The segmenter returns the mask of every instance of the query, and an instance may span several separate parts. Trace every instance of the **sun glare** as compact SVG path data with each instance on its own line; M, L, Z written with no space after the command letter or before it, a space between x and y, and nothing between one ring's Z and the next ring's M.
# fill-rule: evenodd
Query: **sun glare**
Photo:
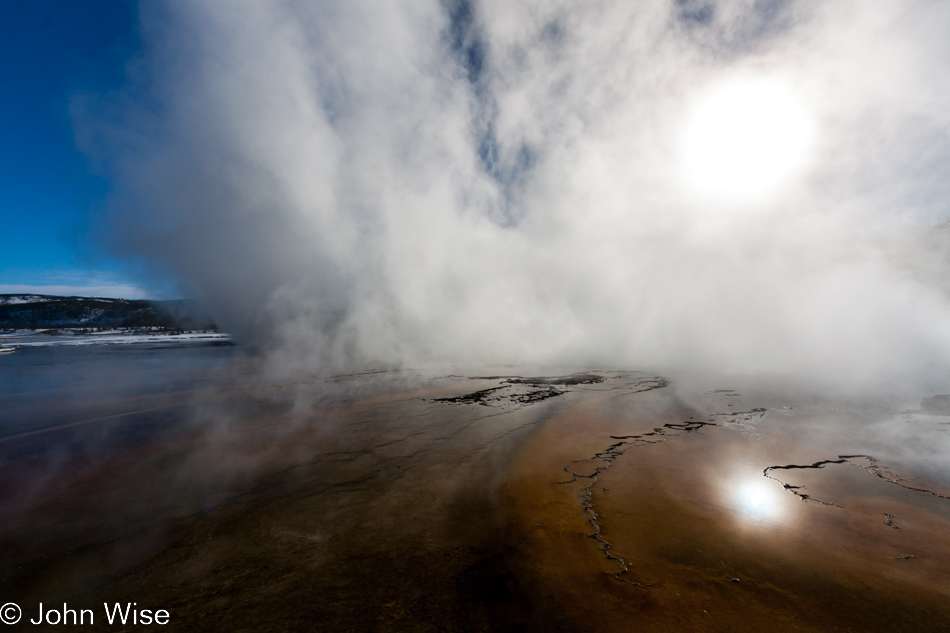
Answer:
M754 480L745 482L735 488L735 498L740 513L747 518L755 520L762 519L776 519L780 513L780 507L777 496L778 493L773 486L768 486L769 482Z
M731 199L757 199L775 192L804 165L812 133L809 117L788 87L780 81L767 79L744 79L722 84L698 100L685 129L683 152L685 175L692 188L700 195Z

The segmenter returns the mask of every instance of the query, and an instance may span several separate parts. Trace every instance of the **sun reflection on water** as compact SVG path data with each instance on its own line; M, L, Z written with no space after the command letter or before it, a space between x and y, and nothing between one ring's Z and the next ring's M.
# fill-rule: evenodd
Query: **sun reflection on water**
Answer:
M768 481L759 481L752 480L744 482L737 486L735 494L739 512L747 518L762 520L774 520L780 518L782 511L782 506L779 496L781 492L774 486L770 486Z

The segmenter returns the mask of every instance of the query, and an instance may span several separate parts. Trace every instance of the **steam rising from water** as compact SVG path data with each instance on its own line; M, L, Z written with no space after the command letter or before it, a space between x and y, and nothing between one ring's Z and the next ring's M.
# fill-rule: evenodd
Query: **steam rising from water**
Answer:
M114 173L117 186L103 230L115 251L149 262L158 274L171 274L239 339L273 348L286 367L337 369L351 365L503 362L804 372L842 382L897 377L918 379L950 361L950 312L945 285L946 234L932 227L947 219L950 143L949 5L929 2L650 1L645 2L350 0L317 2L142 3L145 54L130 66L130 84L123 94L76 106L80 141ZM814 128L807 169L755 200L707 199L683 180L679 143L694 103L710 90L741 75L788 85Z

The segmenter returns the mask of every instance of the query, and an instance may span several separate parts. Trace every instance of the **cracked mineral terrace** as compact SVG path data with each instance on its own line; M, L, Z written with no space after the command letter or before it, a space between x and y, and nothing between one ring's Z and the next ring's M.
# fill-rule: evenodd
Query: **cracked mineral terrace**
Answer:
M899 486L908 490L950 500L950 495L938 492L927 487L923 484L911 484L906 478L879 464L875 458L867 455L841 455L836 459L823 460L806 465L775 465L766 467L762 472L765 477L781 484L784 489L799 497L802 501L814 501L826 505L841 507L837 502L817 499L804 492L805 485L794 485L786 483L775 477L771 473L776 470L809 470L822 469L829 465L846 464L856 466L869 473L892 484ZM856 459L866 460L866 464L863 465L854 461ZM884 513L888 517L885 524L892 525L889 521L893 517Z
M531 378L496 376L477 378L486 381L501 381L500 385L457 396L434 398L433 401L457 404L477 404L486 406L513 407L531 404L566 393L564 389L558 389L554 386L564 387L602 383L605 377L589 373L579 373L567 376L553 377L535 377Z
M648 393L620 394L584 403L547 422L524 447L508 488L524 518L523 559L534 561L530 577L541 591L559 595L559 606L547 604L572 623L573 629L622 630L633 622L646 631L719 630L752 631L844 630L885 631L899 629L940 631L950 624L946 585L950 543L943 530L950 528L950 510L941 497L893 484L904 482L872 461L852 473L824 471L821 463L800 471L832 476L819 485L820 499L835 498L840 507L789 502L802 498L804 486L818 486L819 482L778 482L767 466L775 455L808 453L811 436L797 434L793 421L812 414L794 412L785 402L722 413L730 402L739 405L749 400L732 389L710 390L682 400L670 382ZM583 554L582 540L590 542L601 561ZM901 528L878 532L882 516ZM535 482L533 499L520 492ZM539 494L538 480L550 482ZM568 480L553 474L568 472Z
M642 587L658 586L663 583L643 583L622 578L630 570L624 558L610 554L611 545L602 535L597 512L594 507L592 489L597 482L599 474L609 469L614 461L633 448L655 444L680 435L700 431L703 427L734 424L747 424L761 419L765 415L766 409L756 408L747 412L723 413L712 414L710 420L705 422L689 420L681 422L669 422L651 431L638 434L620 436L610 435L611 439L622 441L611 444L588 459L571 461L562 470L571 474L571 480L556 482L560 484L573 484L580 478L590 481L580 489L579 498L589 517L588 522L595 530L587 535L599 543L599 547L608 560L617 562L620 568L611 574L614 578ZM652 382L646 391L667 386L670 382L664 378ZM718 390L714 393L723 393L734 395L731 390ZM588 468L575 468L575 464L586 465Z
M71 608L87 608L100 602L147 601L170 610L175 630L490 631L874 631L950 629L950 502L940 487L881 466L883 446L862 439L861 424L822 437L831 406L796 400L734 380L686 388L669 378L629 371L472 372L472 376L424 376L408 370L275 382L262 381L254 368L231 363L214 370L204 366L166 383L108 398L72 386L59 392L9 391L0 395L10 420L0 447L0 566L4 599L24 604L68 602ZM58 371L47 350L30 372ZM845 461L811 462L810 456L830 453ZM799 503L804 494L838 504ZM865 424L868 410L853 414Z

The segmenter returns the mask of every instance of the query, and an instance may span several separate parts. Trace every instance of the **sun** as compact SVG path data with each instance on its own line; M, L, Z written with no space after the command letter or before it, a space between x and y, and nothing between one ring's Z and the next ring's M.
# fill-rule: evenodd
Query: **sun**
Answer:
M691 112L683 136L683 159L684 175L692 190L703 196L730 200L761 199L777 192L804 167L812 138L812 121L788 85L779 80L757 78L732 80L719 85L698 99Z

